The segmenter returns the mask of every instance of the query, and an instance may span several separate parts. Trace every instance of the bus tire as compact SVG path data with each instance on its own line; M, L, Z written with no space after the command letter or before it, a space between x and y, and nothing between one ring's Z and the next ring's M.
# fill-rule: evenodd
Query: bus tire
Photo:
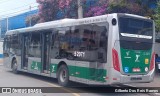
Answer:
M12 63L13 67L12 65L12 72L16 74L18 74L18 72L17 67L18 69L17 61L14 59Z
M70 85L69 84L69 73L68 69L66 65L61 65L58 70L57 76L59 85L64 86Z

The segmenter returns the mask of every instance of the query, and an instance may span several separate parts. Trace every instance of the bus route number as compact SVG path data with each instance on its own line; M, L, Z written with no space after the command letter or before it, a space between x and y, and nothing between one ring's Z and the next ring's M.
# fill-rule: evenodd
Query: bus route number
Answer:
M75 51L74 54L74 56L79 57L84 57L85 56L85 52L83 52Z

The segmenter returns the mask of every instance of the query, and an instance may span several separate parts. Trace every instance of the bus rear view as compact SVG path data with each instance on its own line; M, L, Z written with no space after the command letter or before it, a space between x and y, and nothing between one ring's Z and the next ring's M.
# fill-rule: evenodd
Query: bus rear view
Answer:
M154 54L155 56L154 49L154 24L152 20L142 17L134 15L122 14L117 14L117 18L118 22L116 26L119 32L118 36L116 35L114 36L118 39L113 40L115 41L114 46L112 49L112 55L113 73L112 78L117 78L111 82L114 83L118 82L122 83L139 82L149 82L153 81L155 66Z

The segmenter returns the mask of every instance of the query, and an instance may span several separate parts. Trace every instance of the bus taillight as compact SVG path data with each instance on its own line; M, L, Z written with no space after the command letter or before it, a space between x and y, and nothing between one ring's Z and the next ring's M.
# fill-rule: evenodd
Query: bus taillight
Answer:
M155 59L154 60L155 56L155 51L152 55L150 65L150 71L154 68L155 64L154 65Z
M114 49L112 49L112 52L113 64L114 69L120 72L120 67L119 63L118 52Z

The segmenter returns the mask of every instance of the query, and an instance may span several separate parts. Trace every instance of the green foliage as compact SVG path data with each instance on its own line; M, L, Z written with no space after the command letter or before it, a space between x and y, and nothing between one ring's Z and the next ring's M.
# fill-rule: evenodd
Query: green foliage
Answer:
M39 14L35 14L33 15L27 16L26 20L25 21L26 25L28 26L32 26L36 24L37 24L40 19L41 18L37 15Z
M77 0L37 0L37 3L39 3L39 12L38 14L40 18L39 22L45 22L59 19L68 18L73 18L77 17L77 10L78 6L77 4Z
M114 1L110 3L109 6L109 13L127 13L140 15L145 16L151 16L151 15L153 12L150 8L149 9L147 4L143 4L141 0L112 0Z
M88 17L100 15L112 13L127 13L140 15L145 16L152 16L153 12L152 10L148 8L149 0L146 0L148 1L144 3L144 0L81 0L81 2L83 6L84 17ZM37 3L39 3L39 11L37 17L36 16L30 17L34 19L33 20L33 23L37 21L35 20L38 20L38 22L45 22L59 19L66 18L77 18L78 16L77 8L78 10L77 0L37 0ZM29 18L28 20L27 23L30 24L28 21L32 20L32 19ZM157 18L157 16L153 16L156 18ZM155 21L158 22L160 21ZM93 2L94 1L96 2Z
M160 32L160 0L157 4L157 8L155 10L155 15L154 13L153 17L155 21L156 27L156 32Z
M138 6L140 5L134 2L130 2L125 0L118 0L120 1L115 1L110 3L109 5L109 9L110 13L127 13L136 14L140 13L141 7L142 6Z

